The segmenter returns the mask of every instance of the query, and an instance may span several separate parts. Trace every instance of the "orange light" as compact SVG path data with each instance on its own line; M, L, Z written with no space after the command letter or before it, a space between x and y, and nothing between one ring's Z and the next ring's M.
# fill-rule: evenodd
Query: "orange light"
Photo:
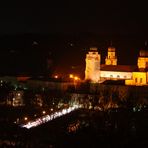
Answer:
M78 80L79 79L76 75L74 78L74 80Z
M73 74L71 74L70 73L69 78L74 78Z

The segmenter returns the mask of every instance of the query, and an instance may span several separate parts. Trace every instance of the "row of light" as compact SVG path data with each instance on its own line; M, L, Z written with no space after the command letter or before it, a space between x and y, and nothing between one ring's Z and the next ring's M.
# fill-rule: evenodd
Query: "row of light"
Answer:
M72 74L70 74L69 77L70 78L74 80L80 80L80 78L79 77Z
M69 78L75 80L79 80L81 79L77 76L72 74L69 74ZM60 77L57 75L55 75L54 78L56 78L56 79Z
M64 109L61 111L53 113L54 114L44 116L40 118L38 118L34 121L31 121L25 124L20 125L21 127L29 129L33 127L35 127L47 122L57 118L58 117L62 116L71 112L72 111L73 111L81 107L82 106L76 105L72 106L74 107L69 107L68 109Z

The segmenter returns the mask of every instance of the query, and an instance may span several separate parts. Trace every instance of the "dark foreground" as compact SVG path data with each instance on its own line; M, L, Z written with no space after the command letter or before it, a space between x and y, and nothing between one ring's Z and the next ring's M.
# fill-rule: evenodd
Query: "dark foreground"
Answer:
M29 130L25 129L22 129L15 125L10 125L5 123L1 123L0 130L0 147L5 147L32 148L36 147L37 148L64 148L73 147L77 148L81 147L87 147L94 148L92 147L109 148L115 148L138 147L143 148L148 147L148 142L147 138L148 130L148 111L146 108L137 112L133 112L132 110L122 109L113 109L109 111L105 112L96 111L90 110L78 110L71 113L70 114L35 128Z

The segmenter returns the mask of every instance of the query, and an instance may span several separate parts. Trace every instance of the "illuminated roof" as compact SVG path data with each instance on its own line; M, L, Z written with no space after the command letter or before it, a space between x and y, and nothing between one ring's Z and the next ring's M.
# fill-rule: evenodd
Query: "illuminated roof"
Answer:
M96 47L92 47L91 49L90 47L90 51L97 51L97 48Z
M101 70L104 71L113 71L126 72L130 72L137 71L138 70L137 66L129 65L106 65L102 64L101 66Z
M147 41L145 41L145 45L140 51L140 57L148 57L148 50Z
M140 57L148 57L148 51L143 49L141 50L140 51Z
M108 48L108 51L111 52L115 52L115 48L111 46L111 47Z

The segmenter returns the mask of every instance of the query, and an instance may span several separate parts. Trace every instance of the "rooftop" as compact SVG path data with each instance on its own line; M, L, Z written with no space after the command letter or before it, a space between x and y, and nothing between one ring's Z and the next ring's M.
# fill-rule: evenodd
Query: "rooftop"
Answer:
M101 66L101 70L104 71L114 71L125 72L129 72L138 71L138 67L134 65L108 65L102 64Z
M111 52L115 52L115 48L112 46L108 48L108 51Z

